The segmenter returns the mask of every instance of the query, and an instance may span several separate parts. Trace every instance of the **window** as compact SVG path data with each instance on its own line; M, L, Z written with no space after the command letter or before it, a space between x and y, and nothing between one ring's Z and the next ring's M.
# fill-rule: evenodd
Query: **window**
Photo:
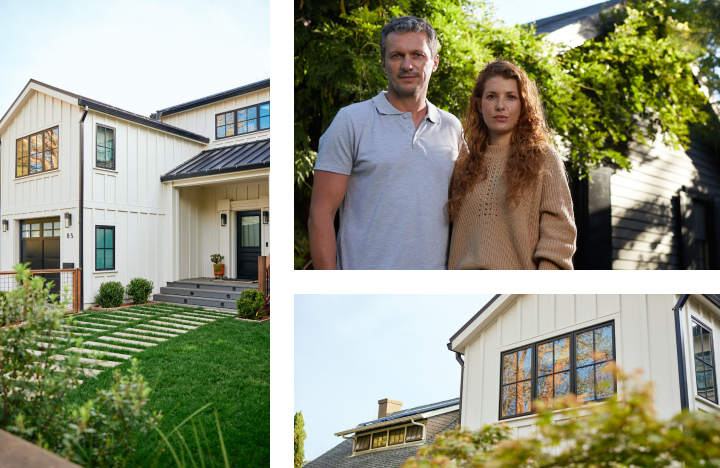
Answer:
M114 251L115 244L114 227L108 226L96 226L96 270L111 270L115 269L114 260L115 256Z
M243 134L255 132L259 130L265 130L270 128L270 103L268 102L224 113L216 114L216 139L221 139Z
M96 148L96 167L107 169L115 169L115 164L114 156L115 152L114 137L115 130L111 128L99 125L97 125Z
M501 354L501 365L500 420L533 413L532 401L541 400L551 407L556 398L561 398L571 393L576 394L580 401L598 401L612 396L615 392L615 377L611 369L614 359L614 323L607 323L506 352Z
M389 440L388 445L395 445L400 444L404 442L405 432L405 427L389 431Z
M693 339L693 347L697 388L698 395L717 404L716 379L714 357L713 352L712 331L694 320L692 321Z
M16 140L16 177L20 177L53 170L58 168L59 135L58 126L44 131Z
M414 441L421 440L423 435L423 427L415 425L411 426L407 426L407 432L405 441L408 442Z
M369 449L370 443L370 435L364 435L366 436L357 437L356 442L355 451L360 451Z

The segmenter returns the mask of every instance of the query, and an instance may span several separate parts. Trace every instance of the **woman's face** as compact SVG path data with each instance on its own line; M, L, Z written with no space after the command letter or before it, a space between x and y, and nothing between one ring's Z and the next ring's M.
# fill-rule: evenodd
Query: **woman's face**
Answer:
M509 145L514 130L517 125L519 116L521 112L521 104L517 81L511 78L507 79L503 77L492 77L486 81L478 109L481 114L488 128L491 145Z

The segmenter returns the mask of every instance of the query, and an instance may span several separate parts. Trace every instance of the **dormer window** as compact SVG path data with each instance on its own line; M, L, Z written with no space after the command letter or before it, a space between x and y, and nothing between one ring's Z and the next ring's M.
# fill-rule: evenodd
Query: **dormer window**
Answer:
M216 114L216 138L217 140L269 129L270 127L270 103L267 102L219 114Z
M370 435L365 435L367 436L361 436L356 438L355 452L356 451L363 451L369 449L370 445Z
M407 424L399 427L390 428L372 432L371 434L365 434L357 436L355 442L354 451L359 452L368 450L372 451L423 440L423 434L424 426L415 424Z

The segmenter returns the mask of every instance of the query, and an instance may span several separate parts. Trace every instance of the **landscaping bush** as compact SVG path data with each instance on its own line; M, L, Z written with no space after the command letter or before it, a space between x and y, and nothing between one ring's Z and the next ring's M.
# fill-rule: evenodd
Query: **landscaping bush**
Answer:
M126 294L132 297L134 304L143 304L148 302L148 296L152 293L153 287L153 282L143 278L132 278L126 288Z
M251 319L257 319L259 315L259 309L265 305L265 296L263 292L253 289L247 289L241 292L240 298L235 302L239 313L242 318Z
M95 297L95 301L100 307L109 308L118 307L122 304L124 296L124 289L121 282L103 282L100 287L98 293Z

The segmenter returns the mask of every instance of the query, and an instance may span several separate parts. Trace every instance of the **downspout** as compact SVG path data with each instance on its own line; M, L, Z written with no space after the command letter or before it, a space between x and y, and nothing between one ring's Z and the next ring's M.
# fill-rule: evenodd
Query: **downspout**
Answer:
M455 351L456 356L456 360L461 366L461 381L460 388L459 405L458 426L463 427L461 426L462 408L463 381L464 375L464 361L462 358L462 353ZM451 342L447 343L448 350L453 351L451 347Z
M84 258L83 254L84 236L84 225L83 221L84 209L83 203L84 199L84 123L88 110L88 106L84 106L84 112L80 121L80 165L79 218L79 267L81 272L80 277L80 300L79 307L81 311L84 311Z
M678 369L680 385L680 390L681 410L685 410L689 409L689 404L687 390L687 374L685 365L684 348L684 344L681 319L680 314L689 297L689 294L683 294L680 298L673 309L675 316L675 322L676 342L678 361Z
M423 435L421 440L424 441L425 441L426 437L426 426L425 424L417 423L413 420L415 419L411 419L410 422L415 425L421 426L423 429Z
M346 440L353 440L352 451L353 453L355 450L357 433L356 433L351 437L345 437L345 435L341 435L342 438Z

